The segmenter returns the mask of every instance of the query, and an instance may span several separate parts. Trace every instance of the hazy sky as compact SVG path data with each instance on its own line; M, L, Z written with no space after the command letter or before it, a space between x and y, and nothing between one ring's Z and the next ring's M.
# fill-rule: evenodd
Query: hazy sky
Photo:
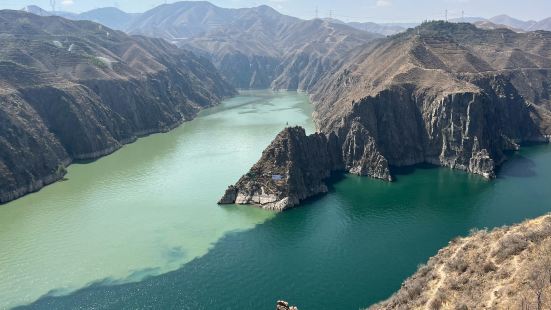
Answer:
M407 22L420 21L426 19L443 19L445 10L448 9L450 18L461 16L461 12L465 11L465 16L475 16L490 17L500 14L507 14L522 19L541 19L551 16L551 0L336 0L212 0L211 2L222 7L249 7L264 4L271 6L283 13L307 19L315 17L317 7L319 17L328 17L331 11L333 17L349 21L400 22ZM80 12L100 7L116 6L123 10L130 12L142 12L165 2L164 0L56 0L58 10ZM0 8L20 9L26 5L35 4L47 9L51 0L0 0ZM168 0L168 3L177 2Z

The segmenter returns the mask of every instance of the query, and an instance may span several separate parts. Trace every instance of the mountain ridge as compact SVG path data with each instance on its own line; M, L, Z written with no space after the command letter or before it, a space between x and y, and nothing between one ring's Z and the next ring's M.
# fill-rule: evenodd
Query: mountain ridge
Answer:
M0 202L10 201L60 179L65 175L67 165L76 160L94 159L113 152L140 136L170 130L184 121L192 119L200 109L219 103L222 98L234 95L235 91L219 74L210 62L187 51L178 49L163 40L143 37L131 37L123 33L89 21L72 21L56 16L43 17L19 11L2 10L0 14L0 35L4 43L0 48L0 100L4 103L0 107L0 176Z
M242 9L224 9L207 2L181 2L159 6L145 13L129 27L129 33L151 36L162 37L181 47L187 48L199 54L209 57L226 78L237 88L271 88L278 89L309 90L319 78L321 73L330 69L335 61L351 48L368 42L381 36L358 30L348 26L321 20L303 20L281 14L269 6L264 6ZM185 27L192 23L194 27Z

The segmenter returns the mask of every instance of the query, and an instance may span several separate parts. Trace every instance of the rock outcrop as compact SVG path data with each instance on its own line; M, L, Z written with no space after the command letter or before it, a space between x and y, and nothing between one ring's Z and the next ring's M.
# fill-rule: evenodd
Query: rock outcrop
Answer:
M342 164L335 135L327 136L317 133L307 136L303 128L299 127L288 127L281 132L263 153L261 159L234 186L230 186L219 203L224 204L254 204L268 210L282 211L297 205L303 200L328 191L325 180L329 178L333 171L341 169Z
M551 216L547 215L542 217L509 227L498 228L490 232L484 230L475 232L470 236L453 240L448 246L442 249L412 276L403 283L399 291L387 300L368 308L373 310L384 309L551 309Z
M65 173L65 167L74 160L93 159L110 153L141 136L156 132L167 131L194 117L199 110L217 104L224 97L234 95L235 91L219 74L210 62L187 51L181 50L163 40L129 36L96 23L71 21L58 17L41 17L24 11L0 11L0 141L0 203L10 201L60 179Z
M276 306L276 310L297 310L299 309L295 306L289 306L289 303L285 301L277 301Z

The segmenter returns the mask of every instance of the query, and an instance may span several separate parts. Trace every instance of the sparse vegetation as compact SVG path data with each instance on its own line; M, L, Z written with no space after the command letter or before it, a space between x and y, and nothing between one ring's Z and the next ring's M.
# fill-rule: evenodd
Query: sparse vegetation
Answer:
M108 65L103 61L100 58L96 57L90 57L89 60L91 64L99 68L104 69L108 68Z
M60 163L57 167L56 172L57 175L63 175L67 174L67 171L65 165L61 164Z
M482 308L536 310L551 309L551 214L511 227L503 227L490 232L484 231L472 231L470 236L452 241L449 246L441 250L423 266L410 278L405 281L401 289L388 300L372 307L372 309L478 309Z

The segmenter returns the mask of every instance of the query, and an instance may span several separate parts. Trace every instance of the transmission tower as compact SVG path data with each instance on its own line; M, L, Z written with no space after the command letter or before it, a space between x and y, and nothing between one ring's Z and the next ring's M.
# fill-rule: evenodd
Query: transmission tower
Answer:
M56 0L50 0L50 4L52 12L53 13L55 13L56 9L55 10L56 6Z

